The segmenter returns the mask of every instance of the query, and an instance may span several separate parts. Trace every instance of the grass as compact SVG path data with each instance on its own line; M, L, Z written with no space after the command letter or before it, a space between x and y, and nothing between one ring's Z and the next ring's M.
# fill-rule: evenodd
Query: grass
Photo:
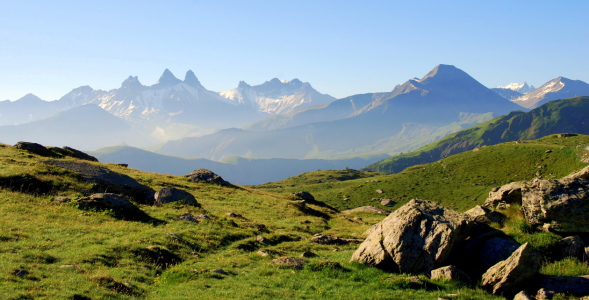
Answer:
M367 173L373 176L342 181L326 181L329 171L305 173L282 181L260 185L255 188L282 193L289 193L300 190L309 191L317 198L338 209L349 209L366 205L371 205L388 209L396 209L414 198L433 200L459 211L463 211L484 203L491 189L513 181L528 180L538 176L548 179L560 178L586 166L589 153L586 148L589 144L589 136L583 135L561 138L555 135L536 140L506 143L493 146L483 147L476 151L470 151L454 155L432 163L413 166L400 173L382 176L378 173ZM389 198L397 202L396 206L386 207L380 206L373 198ZM382 190L383 194L376 191Z
M347 262L357 245L332 246L308 243L314 233L326 233L346 237L356 237L385 216L365 214L343 215L327 207L310 204L302 205L291 200L289 196L249 187L226 187L205 183L190 183L187 178L143 172L111 164L103 165L112 170L122 173L155 190L167 186L181 188L194 195L201 207L172 203L159 206L135 204L145 215L162 222L146 222L116 219L110 211L82 210L70 203L55 203L51 200L58 196L81 197L91 193L92 186L74 173L41 163L46 158L1 145L0 150L0 234L0 294L6 299L170 299L193 298L195 294L206 298L265 299L289 296L295 298L385 299L394 296L400 299L427 299L448 293L459 293L463 299L496 299L476 289L445 283L430 282L423 278L425 283L416 285L404 279L384 280L392 275L373 268ZM271 259L282 256L297 256L305 250L317 253L318 257L305 259L309 266L303 270L285 269L269 264ZM334 182L346 178L367 178L375 175L348 170L333 178L323 178ZM185 213L209 215L210 219L195 223L173 219ZM262 250L272 255L263 258L254 253ZM242 217L229 217L226 213L236 213ZM223 269L225 273L210 272L214 269ZM258 239L259 234L265 238L262 243Z
M281 182L255 187L227 187L206 183L192 183L187 178L139 171L112 164L102 165L131 177L155 190L170 185L190 192L202 207L173 203L157 206L134 203L141 212L159 222L147 222L117 219L108 211L82 210L70 203L52 203L56 196L82 197L91 193L92 186L74 173L41 163L44 158L0 144L0 293L4 299L187 299L196 296L212 299L272 299L289 297L295 299L433 299L450 297L454 299L500 299L471 286L453 282L433 281L421 276L417 282L403 274L393 274L348 261L358 245L321 245L308 242L313 234L320 233L346 238L358 238L371 226L383 219L384 215L365 213L344 214L325 206L295 202L287 193L304 190L313 193L316 199L341 209L370 204L380 206L370 198L391 198L399 202L392 210L413 197L437 200L454 208L465 209L480 203L491 188L510 180L527 179L540 169L544 177L560 177L583 165L579 160L589 139L581 135L567 140L572 145L550 144L550 140L485 147L479 151L448 158L438 163L415 167L400 174L390 175L349 170L311 172ZM304 250L316 253L316 257L304 258L307 265L302 271L269 264L274 258L289 256L298 257ZM536 247L552 244L552 237L526 232L525 225L510 224L513 236L521 241L534 241ZM547 275L574 264L577 272L586 271L574 262L563 261L561 267L552 262L545 264ZM196 223L173 219L185 213L208 215L210 219ZM259 256L257 251L264 251L269 256ZM383 189L383 194L376 194L375 189ZM551 154L544 153L547 148L554 150Z

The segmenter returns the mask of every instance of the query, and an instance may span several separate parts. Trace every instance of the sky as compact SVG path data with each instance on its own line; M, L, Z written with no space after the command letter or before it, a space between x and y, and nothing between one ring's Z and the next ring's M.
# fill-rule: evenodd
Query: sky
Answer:
M291 1L169 0L65 1L0 0L0 100L15 100L31 92L45 100L56 100L78 86L89 85L95 89L109 90L118 88L128 76L137 76L143 85L155 84L166 67L182 80L187 70L192 70L207 89L219 92L235 89L241 80L255 86L273 78L290 80L296 78L309 83L320 92L339 98L355 94L387 91L413 77L420 78L438 64L455 65L488 87L526 81L537 87L559 76L589 82L589 24L586 20L589 2L584 0L556 1L386 1L308 0Z

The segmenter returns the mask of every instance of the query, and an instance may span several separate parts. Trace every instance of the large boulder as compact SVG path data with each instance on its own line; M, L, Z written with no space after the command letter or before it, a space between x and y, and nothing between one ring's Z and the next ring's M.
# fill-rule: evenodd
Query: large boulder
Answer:
M183 176L189 178L191 182L209 182L227 186L230 186L231 184L223 179L222 177L207 169L201 168L196 170L195 170L191 173Z
M44 146L40 144L36 143L20 141L13 146L14 148L24 150L38 155L45 156L53 156L54 154L48 149Z
M75 202L79 209L94 211L106 211L112 214L117 219L141 221L155 221L132 203L127 200L124 196L111 193L99 193L75 200Z
M589 296L589 275L585 276L556 276L552 277L546 276L541 279L539 285L540 287L553 292L558 293L564 293L571 294L577 297Z
M512 297L517 293L526 287L529 282L536 276L540 266L540 255L527 243L521 246L507 259L498 263L490 268L483 274L481 286L496 295L500 295L506 297Z
M366 239L354 253L351 260L388 270L403 273L411 273L415 274L428 272L436 268L446 265L454 248L463 241L469 235L469 222L465 215L457 212L431 201L415 199L409 202L391 214L371 229Z
M569 236L564 238L559 241L562 257L573 257L578 259L586 262L587 258L585 254L585 249L584 244L582 240L579 236L575 235L576 236Z
M294 192L290 194L297 199L301 200L310 201L315 201L315 200L314 196L310 193L305 191L297 191L299 192Z
M52 148L54 147L49 148L52 152L58 153L64 156L68 156L76 158L83 160L98 162L97 158L88 154L73 148L66 146L65 146L61 148Z
M473 208L463 213L470 218L470 220L475 222L484 224L497 223L502 223L505 218L505 215L495 211L483 206L478 205Z
M521 189L522 183L520 182L513 182L503 186L495 188L491 191L483 206L492 208L496 209L498 205L513 204L521 205L522 199L522 193Z
M561 232L589 232L589 190L588 181L580 178L569 178L561 180L552 180L536 179L526 182L522 188L522 206L521 210L527 222L533 225L544 225L549 226L550 230Z
M155 193L154 197L155 203L160 205L163 204L174 202L182 201L186 204L197 206L199 206L198 202L193 195L183 190L172 187L164 187Z
M103 167L88 163L63 160L57 160L54 159L43 161L43 163L52 165L69 170L77 174L86 181L94 184L93 190L96 192L105 193L105 192L125 195L131 197L140 202L144 201L146 193L151 190L150 188L137 182L136 180L126 175L115 172Z

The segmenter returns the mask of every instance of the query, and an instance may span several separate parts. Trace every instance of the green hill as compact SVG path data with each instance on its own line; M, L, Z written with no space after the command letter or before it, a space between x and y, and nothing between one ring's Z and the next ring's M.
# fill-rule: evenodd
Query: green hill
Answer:
M483 203L492 188L514 181L528 180L538 176L550 179L559 178L585 166L589 161L588 147L589 143L589 135L579 135L564 137L552 135L540 139L505 143L492 146L485 146L447 157L432 163L412 166L397 174L383 175L376 173L360 173L375 175L371 177L333 182L323 180L327 171L306 173L278 182L260 185L256 188L285 193L301 190L309 191L317 198L339 209L348 209L366 205L381 206L372 198L388 198L398 203L386 209L395 209L414 198L434 200L449 207L462 211ZM382 193L376 191L381 189Z
M486 145L492 145L512 141L536 139L547 135L559 133L574 133L589 134L589 122L585 123L589 118L589 97L578 97L567 99L551 101L529 112L514 111L504 116L498 117L491 120L447 136L440 140L425 146L417 150L392 157L365 167L364 170L392 173L397 173L411 166L433 162L448 156L477 148Z
M443 295L459 293L464 299L499 299L477 289L450 282L432 281L420 275L421 283L410 281L403 275L387 273L378 269L348 262L357 245L325 245L310 243L309 238L318 233L354 238L382 219L382 215L359 214L362 218L352 218L327 207L294 201L289 196L247 187L230 187L207 183L194 183L183 177L144 172L112 164L90 163L130 177L153 190L171 186L187 191L197 199L199 206L175 203L152 205L132 202L140 218L122 218L117 211L97 207L89 208L70 202L56 201L68 197L75 199L92 194L99 186L85 181L75 173L43 162L48 158L0 144L0 283L0 293L3 299L192 299L196 296L206 299L434 299ZM317 257L303 258L308 265L301 270L270 265L272 259L285 256L298 256L304 251L312 251ZM349 170L331 178L321 179L336 184L338 180L373 175ZM192 223L178 218L186 213L196 216L203 214L209 217ZM65 157L53 159L77 162L83 161Z

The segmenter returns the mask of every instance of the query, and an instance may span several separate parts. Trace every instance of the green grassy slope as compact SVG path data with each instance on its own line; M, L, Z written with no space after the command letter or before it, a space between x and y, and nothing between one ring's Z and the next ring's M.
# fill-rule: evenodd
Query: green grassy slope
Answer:
M414 151L395 156L365 167L364 170L368 170L392 173L397 173L413 165L429 163L454 154L470 150L483 145L493 145L510 141L536 139L550 134L561 133L574 133L589 134L589 122L585 123L585 120L589 119L589 97L578 97L562 100L551 101L529 112L516 111L447 136L440 140Z
M314 233L336 234L342 237L357 237L384 216L367 214L355 219L326 208L309 204L302 206L285 195L244 187L225 187L213 184L188 182L187 178L143 172L115 165L94 163L135 178L139 182L156 190L164 186L175 186L193 194L202 207L170 203L162 206L135 205L157 222L124 221L114 217L111 211L84 211L69 203L52 203L56 196L82 197L93 187L71 172L41 163L46 158L4 145L0 145L0 262L0 294L3 299L192 299L198 297L209 299L275 299L279 298L308 299L434 299L449 294L459 294L458 299L497 299L475 288L452 283L431 281L421 276L424 284L416 284L402 278L387 279L398 275L348 262L357 245L331 246L308 243ZM274 257L297 256L303 251L313 251L318 257L304 259L308 266L302 270L286 269L268 264ZM183 213L206 214L212 219L194 223L173 219ZM241 223L245 221L266 225L264 229ZM264 250L271 254L268 258L257 255L257 250ZM225 216L230 212L241 214L244 219ZM333 180L350 177L346 172ZM257 241L258 234L266 238L265 242ZM223 273L211 272L212 269L223 269ZM368 175L357 173L356 177Z
M585 166L589 157L586 148L589 144L589 136L583 135L559 138L556 134L536 140L504 143L498 145L481 147L475 150L453 155L433 163L413 166L397 174L370 177L337 182L318 182L327 175L320 172L315 172L299 175L280 182L260 185L256 188L285 193L301 190L309 191L318 199L340 209L347 209L367 205L381 206L371 198L390 198L398 203L389 209L397 208L414 198L434 200L455 209L463 211L483 203L492 188L514 181L526 180L539 176L546 178L559 178ZM376 191L382 190L383 194Z

